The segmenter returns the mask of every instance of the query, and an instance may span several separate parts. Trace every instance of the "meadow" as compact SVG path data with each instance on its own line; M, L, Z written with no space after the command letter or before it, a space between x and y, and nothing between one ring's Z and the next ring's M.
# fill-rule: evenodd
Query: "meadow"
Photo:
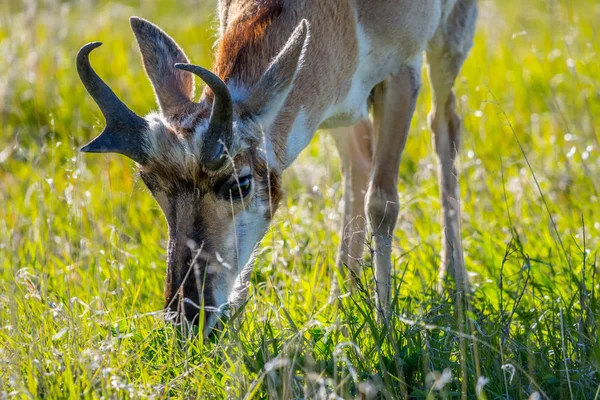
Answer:
M395 233L394 310L389 326L380 325L375 316L371 254L366 251L359 289L329 304L341 218L342 185L334 141L322 131L284 177L286 197L259 251L247 304L213 338L187 337L162 317L167 229L161 211L136 175L133 162L118 155L82 155L77 149L100 132L105 121L75 74L75 55L83 43L100 39L105 44L91 56L95 69L131 108L142 115L157 107L127 20L133 14L149 19L175 37L195 64L211 66L216 23L215 1L191 0L63 1L7 0L0 3L0 398L365 398L600 399L599 294L600 202L600 4L593 0L481 0L475 45L456 84L459 113L463 119L463 142L460 158L463 236L466 262L475 291L467 303L458 301L451 290L439 294L436 289L441 239L436 157L426 124L430 95L426 78L400 168L400 215Z

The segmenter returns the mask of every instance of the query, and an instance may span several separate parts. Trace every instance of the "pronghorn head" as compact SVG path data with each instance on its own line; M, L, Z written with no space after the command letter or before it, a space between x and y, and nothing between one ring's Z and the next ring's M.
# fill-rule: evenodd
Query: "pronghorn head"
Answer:
M89 53L101 44L97 42L84 45L77 55L77 70L82 81L106 118L105 131L80 150L92 153L120 153L134 160L140 167L139 175L160 206L167 220L169 235L165 309L179 321L184 318L197 324L204 317L205 335L214 326L222 309L227 303L240 273L250 261L255 247L265 233L280 198L280 169L269 164L269 133L287 97L301 64L308 33L308 25L304 20L295 30L283 48L253 87L240 89L239 82L224 82L210 71L191 64L181 48L164 32L154 25L140 18L132 17L130 22L140 48L145 69L154 89L160 111L141 118L124 105L89 65ZM194 102L194 76L198 76L208 86L200 100Z

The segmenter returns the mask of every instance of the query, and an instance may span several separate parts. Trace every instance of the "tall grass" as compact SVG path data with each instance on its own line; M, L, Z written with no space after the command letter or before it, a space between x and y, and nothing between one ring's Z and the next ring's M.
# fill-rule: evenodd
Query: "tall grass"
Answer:
M475 291L466 308L448 291L440 295L435 289L441 241L435 155L425 123L430 96L427 86L422 91L400 172L401 215L397 225L393 317L386 327L376 321L370 255L367 250L358 289L331 304L327 302L338 240L341 191L339 165L331 138L320 133L285 177L287 198L262 246L252 277L251 295L243 311L231 318L216 338L188 340L162 319L166 226L155 202L136 178L131 161L115 155L82 155L76 150L102 128L103 119L76 76L73 58L82 44L96 39L105 44L92 55L95 68L131 108L142 114L155 107L152 91L144 73L127 19L131 14L149 18L171 34L196 64L210 66L214 32L214 5L203 1L20 1L10 0L0 5L0 398L195 397L220 398L378 398L599 398L600 375L598 250L600 246L600 82L599 5L593 0L482 1L476 44L455 86L464 123L460 170L465 254Z

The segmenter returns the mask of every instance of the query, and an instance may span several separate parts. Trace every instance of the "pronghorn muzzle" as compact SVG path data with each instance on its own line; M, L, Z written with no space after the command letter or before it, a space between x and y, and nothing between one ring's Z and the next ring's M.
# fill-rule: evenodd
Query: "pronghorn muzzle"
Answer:
M190 244L194 240L186 240L185 245L174 239L169 242L168 266L165 290L165 310L167 319L179 324L185 321L194 325L203 326L210 329L217 318L218 310L213 290L215 276L210 266L211 258L207 252Z

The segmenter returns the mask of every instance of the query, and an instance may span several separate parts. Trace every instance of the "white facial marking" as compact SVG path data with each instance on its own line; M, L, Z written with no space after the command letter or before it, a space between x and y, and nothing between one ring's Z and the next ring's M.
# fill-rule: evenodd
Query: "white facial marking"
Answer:
M218 308L222 311L223 307L231 298L237 304L243 291L246 290L245 284L247 283L251 269L253 254L256 247L268 228L268 222L264 217L267 210L267 205L256 199L249 208L235 215L234 222L225 240L225 246L229 255L228 260L232 268L226 275L222 275L221 281L215 285L213 294ZM237 258L237 265L235 262Z
M223 310L223 306L227 304L229 295L228 291L229 291L228 285L226 281L216 282L213 293L214 298L216 306L219 311L215 310L219 316L221 315Z
M265 214L268 210L267 205L263 204L260 200L255 200L251 207L235 215L235 227L231 228L227 238L226 246L237 256L238 264L232 263L232 267L235 269L236 273L242 270L251 258L253 252L257 244L262 238L268 227L268 223L265 219Z
M256 208L256 210L251 210L245 211L241 217L236 222L236 229L238 237L239 255L239 263L238 268L241 269L246 266L252 255L257 244L262 238L268 227L267 221L266 221L264 216L267 211L267 207L260 203Z
M250 277L252 272L252 262L249 262L242 270L237 277L235 281L234 286L228 300L229 304L234 307L240 307L247 298L248 289L250 281Z

